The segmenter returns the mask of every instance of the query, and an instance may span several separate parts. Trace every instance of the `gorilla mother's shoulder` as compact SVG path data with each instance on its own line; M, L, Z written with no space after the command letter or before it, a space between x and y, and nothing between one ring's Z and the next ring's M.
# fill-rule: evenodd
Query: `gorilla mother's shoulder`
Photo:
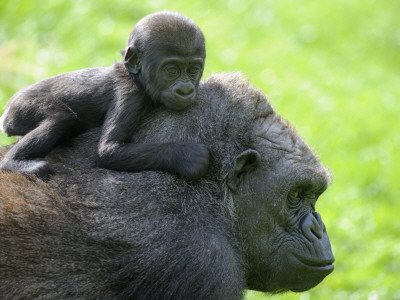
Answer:
M204 178L192 181L161 171L150 171L131 173L96 168L96 146L101 132L93 130L76 138L71 145L60 146L48 156L58 173L47 183L28 179L18 174L2 173L0 183L0 242L4 256L0 254L0 298L71 298L92 299L96 298L139 299L241 299L244 288L268 292L305 291L315 286L333 271L334 258L325 226L319 213L315 211L316 202L329 184L330 174L287 121L278 116L263 94L237 73L224 73L211 76L201 83L195 104L183 111L156 110L147 116L133 136L131 141L143 143L151 142L207 145L211 155L209 171Z

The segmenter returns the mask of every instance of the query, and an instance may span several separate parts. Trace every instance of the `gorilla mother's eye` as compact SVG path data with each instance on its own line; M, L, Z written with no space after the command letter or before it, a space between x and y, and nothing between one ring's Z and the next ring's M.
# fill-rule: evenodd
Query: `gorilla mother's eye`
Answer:
M300 203L302 199L302 196L300 191L298 190L293 190L295 191L291 191L288 196L288 200L290 205L296 205Z

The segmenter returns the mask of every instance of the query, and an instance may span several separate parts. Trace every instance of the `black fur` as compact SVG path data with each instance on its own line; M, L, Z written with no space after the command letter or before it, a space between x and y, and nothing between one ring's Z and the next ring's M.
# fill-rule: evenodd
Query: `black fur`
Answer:
M192 103L196 95L196 90L202 74L205 56L204 38L199 28L189 19L176 13L163 12L150 15L140 20L131 33L123 61L106 68L93 68L62 74L46 79L22 89L11 98L2 119L2 129L9 135L23 136L4 158L0 166L4 170L36 175L45 180L54 172L45 158L54 146L68 138L91 128L103 125L103 131L99 149L98 166L116 170L134 171L154 169L165 170L189 178L198 178L204 175L208 166L209 154L205 146L200 144L146 144L132 143L131 138L143 116L161 105L174 110L183 110Z
M48 184L13 173L0 174L0 299L240 299L244 288L272 292L281 292L287 290L302 291L314 287L333 270L333 259L328 236L320 217L314 210L318 196L326 189L330 176L310 149L287 122L279 117L262 94L236 74L221 74L212 76L199 86L198 101L181 113L157 108L148 114L135 132L133 138L137 143L192 142L205 144L211 153L210 169L206 176L197 181L190 181L162 171L146 171L138 173L118 172L94 167L97 155L95 149L100 137L100 129L94 129L74 139L72 145L64 145L53 150L48 157L56 172ZM8 148L0 148L0 156L5 153Z

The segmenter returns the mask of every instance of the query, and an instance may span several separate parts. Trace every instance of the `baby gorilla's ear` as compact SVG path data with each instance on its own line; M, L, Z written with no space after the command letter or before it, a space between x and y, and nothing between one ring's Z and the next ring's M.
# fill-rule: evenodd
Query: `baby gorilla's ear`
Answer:
M136 74L140 73L141 69L141 55L139 51L134 47L133 46L129 46L126 50L125 52L124 61L125 68L127 69L129 73Z

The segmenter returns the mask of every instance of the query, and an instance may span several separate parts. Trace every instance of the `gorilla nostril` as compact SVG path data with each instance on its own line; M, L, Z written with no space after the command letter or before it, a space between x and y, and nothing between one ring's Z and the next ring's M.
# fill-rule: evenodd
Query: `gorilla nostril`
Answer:
M314 234L314 236L315 236L319 239L323 238L322 237L322 235L323 233L319 230L312 227L310 230L311 230L312 234Z
M178 95L183 96L186 94L181 90L179 88L176 92Z
M301 224L302 231L306 238L312 242L316 240L317 239L322 239L324 232L326 232L325 226L319 214L317 213L309 213L303 220Z
M191 95L192 94L194 90L190 89L192 90L182 91L181 90L181 95Z

